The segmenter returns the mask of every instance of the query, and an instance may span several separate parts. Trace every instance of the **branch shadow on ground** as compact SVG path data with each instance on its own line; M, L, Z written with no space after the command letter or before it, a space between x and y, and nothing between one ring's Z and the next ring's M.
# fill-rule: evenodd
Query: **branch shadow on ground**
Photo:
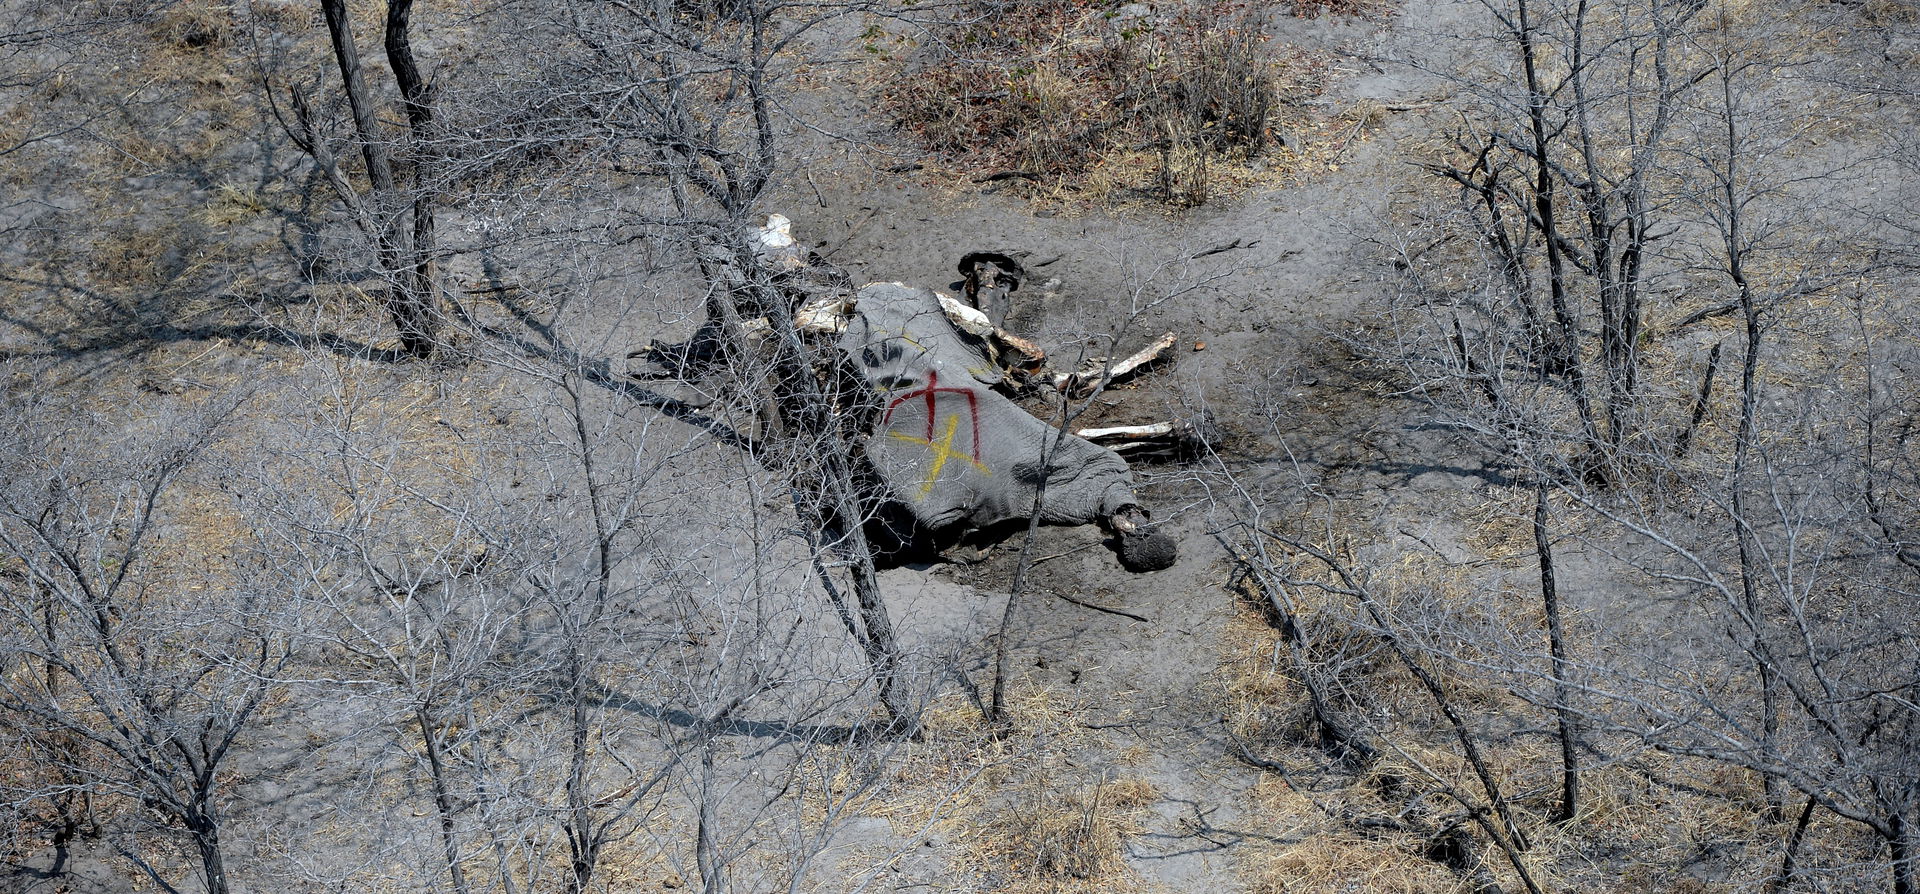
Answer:
M1198 800L1180 798L1166 798L1167 803L1184 805L1191 815L1177 818L1174 831L1141 833L1133 838L1142 841L1160 841L1181 849L1162 852L1145 852L1132 848L1129 856L1142 860L1163 860L1224 851L1251 840L1284 845L1299 844L1305 837L1282 837L1261 832L1229 829L1214 825L1209 816L1219 807L1203 808Z
M0 281L32 287L45 297L51 314L37 315L25 307L0 308L0 323L28 336L34 344L0 351L0 358L94 364L93 370L134 359L165 344L222 340L326 351L335 355L394 365L412 359L405 352L380 347L333 331L305 331L275 324L259 316L258 306L268 304L281 308L296 306L307 300L295 294L248 299L232 294L204 313L177 313L162 290L141 300L118 297L58 274L40 279L5 276ZM207 320L243 307L256 308L254 321Z
M749 720L723 715L717 720L679 708L652 703L597 682L593 685L591 697L595 705L629 712L652 718L683 729L708 732L715 735L768 739L778 743L846 744L861 741L884 732L887 725L849 724L820 724L773 720Z

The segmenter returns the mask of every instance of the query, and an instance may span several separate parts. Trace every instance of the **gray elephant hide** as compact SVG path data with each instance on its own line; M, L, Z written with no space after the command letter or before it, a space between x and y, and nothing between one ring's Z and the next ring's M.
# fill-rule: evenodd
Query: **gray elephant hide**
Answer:
M867 456L894 496L924 524L936 530L960 523L976 527L1033 515L1035 494L1044 479L1046 492L1038 515L1047 524L1093 523L1137 502L1128 465L1117 453L1051 427L987 387L1001 377L979 348L951 325L932 291L886 282L863 287L839 345L880 396L882 411L867 444ZM1052 453L1043 473L1042 454Z

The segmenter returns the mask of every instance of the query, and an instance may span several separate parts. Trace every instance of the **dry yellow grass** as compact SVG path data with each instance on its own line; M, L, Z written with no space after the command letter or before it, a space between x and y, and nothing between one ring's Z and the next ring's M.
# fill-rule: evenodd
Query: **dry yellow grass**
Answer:
M1406 842L1366 838L1349 833L1335 832L1314 836L1301 843L1278 848L1264 848L1242 860L1249 894L1437 894L1471 890L1471 885L1438 864L1409 850Z
M1125 840L1141 831L1140 820L1160 795L1146 779L1092 768L1122 766L1141 759L1080 724L1083 709L1073 693L1021 678L1008 687L1013 732L1002 738L993 737L970 700L957 694L938 699L925 711L921 736L901 748L882 785L849 804L850 815L886 818L896 834L933 833L942 843L942 855L958 874L951 885L963 889L1052 894L1138 891L1143 883L1123 860ZM853 873L874 871L874 861L892 859L892 852L849 854L842 868ZM852 782L851 775L839 774L829 793L836 795Z
M1095 782L1092 786L1059 787L1044 781L1024 786L1006 794L1013 802L988 814L967 855L978 873L998 880L999 891L1057 894L1132 890L1136 881L1125 863L1122 850L1125 838L1139 833L1138 814L1157 800L1158 794L1151 784L1137 778Z

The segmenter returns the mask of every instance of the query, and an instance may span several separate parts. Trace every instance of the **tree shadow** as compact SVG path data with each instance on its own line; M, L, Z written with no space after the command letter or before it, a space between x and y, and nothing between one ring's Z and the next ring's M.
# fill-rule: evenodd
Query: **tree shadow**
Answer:
M890 723L836 725L774 720L751 720L725 716L717 720L678 708L652 703L596 682L592 686L592 703L598 706L616 709L658 720L679 728L718 735L764 739L781 744L853 744L887 737L895 731L897 725Z
M1229 829L1214 825L1210 817L1219 807L1205 808L1195 799L1168 798L1168 802L1185 806L1190 814L1176 820L1176 831L1160 832L1147 831L1134 836L1136 840L1161 842L1178 849L1161 852L1142 852L1136 848L1130 848L1130 857L1141 860L1164 860L1225 851L1251 840L1286 845L1301 843L1305 837L1282 837L1258 831Z

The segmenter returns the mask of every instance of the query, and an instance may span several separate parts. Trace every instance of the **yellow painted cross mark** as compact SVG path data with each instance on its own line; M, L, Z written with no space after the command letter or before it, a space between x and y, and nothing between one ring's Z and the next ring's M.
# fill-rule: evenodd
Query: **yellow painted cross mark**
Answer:
M889 432L890 438L926 446L934 453L934 461L922 484L916 499L922 499L928 496L949 459L956 458L966 460L983 474L992 475L991 470L966 452L954 450L952 444L960 421L958 413L948 415L943 436L938 441L915 437L898 432Z

